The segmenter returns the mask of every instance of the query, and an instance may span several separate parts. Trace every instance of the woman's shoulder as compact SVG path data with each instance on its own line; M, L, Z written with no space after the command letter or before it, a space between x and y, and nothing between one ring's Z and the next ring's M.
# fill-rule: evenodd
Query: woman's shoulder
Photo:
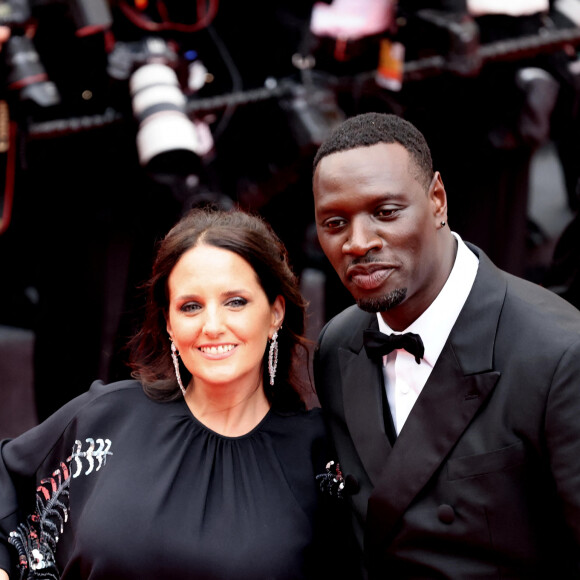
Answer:
M273 409L271 416L270 427L278 431L282 434L288 434L297 438L303 438L314 439L326 436L325 426L322 411L318 406L313 408L296 410L292 411L280 411Z
M122 418L140 411L147 405L150 400L145 394L140 383L135 380L126 380L109 383L98 380L93 382L87 390L64 405L44 421L29 431L41 439L40 435L44 433L56 437L60 434L71 430L75 431L87 423L93 424L99 420L113 425L116 416Z
M274 413L268 429L281 463L289 479L297 485L311 486L315 480L315 476L324 472L326 463L332 458L331 447L326 431L321 408L316 407L291 413Z
M94 398L110 394L125 392L129 393L134 392L143 392L143 388L140 382L134 379L128 379L109 383L107 383L101 380L95 380L90 386L88 393Z
M148 396L140 382L133 379L129 379L108 383L98 380L93 382L87 392L75 401L76 410L75 414L79 417L106 417L108 422L113 423L117 417L120 421L127 421L133 416L153 420L156 414L164 412L164 408L172 402L163 402L155 400Z
M74 442L78 439L92 438L96 440L104 430L109 433L123 426L123 415L134 414L134 409L142 408L138 401L147 399L138 381L123 381L116 383L106 384L101 381L95 381L86 392L74 398L42 422L14 439L7 441L2 450L4 460L17 472L24 474L33 474L45 462L50 467L67 457Z
M278 409L274 406L272 410L275 415L281 418L281 420L285 419L296 422L302 422L306 423L310 422L315 423L319 422L323 420L322 409L318 406L306 408L298 408L290 410L284 410Z
M85 392L71 400L57 411L54 415L57 416L61 415L71 417L77 416L93 409L101 409L104 407L114 407L121 404L119 400L131 400L131 404L138 404L139 399L145 401L147 398L140 383L135 380L123 380L115 382L107 383L101 380L95 380Z

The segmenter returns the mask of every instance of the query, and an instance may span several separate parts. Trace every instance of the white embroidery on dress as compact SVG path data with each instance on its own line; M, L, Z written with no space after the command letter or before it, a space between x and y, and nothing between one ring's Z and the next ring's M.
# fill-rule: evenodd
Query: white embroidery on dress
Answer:
M98 471L106 464L107 456L111 454L111 440L87 438L88 447L86 451L82 451L82 444L80 440L75 441L72 452L65 462L60 462L60 468L54 471L50 477L42 479L36 490L36 510L9 535L9 543L15 547L19 557L18 565L21 580L59 580L60 574L56 566L55 557L56 547L69 516L69 491L71 478L76 478L81 474L84 459L88 465L84 475L88 475L94 471ZM74 459L76 471L71 475L71 464Z
M79 476L82 469L82 463L81 458L85 458L88 463L88 468L85 472L85 475L90 474L94 468L95 457L97 460L96 472L106 463L107 455L113 455L109 450L111 446L111 441L108 439L104 439L100 438L96 440L98 447L95 452L95 440L87 437L86 442L90 444L86 452L81 451L82 445L81 440L76 440L73 448L73 452L69 460L73 459L75 460L76 470L72 477L75 478Z

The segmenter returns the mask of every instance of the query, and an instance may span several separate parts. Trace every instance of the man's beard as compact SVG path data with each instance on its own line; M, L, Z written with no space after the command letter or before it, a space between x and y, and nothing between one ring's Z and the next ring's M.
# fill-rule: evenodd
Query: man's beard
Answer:
M371 298L361 298L357 300L358 307L367 312L374 313L387 311L397 306L405 299L407 292L407 288L398 288L381 297Z

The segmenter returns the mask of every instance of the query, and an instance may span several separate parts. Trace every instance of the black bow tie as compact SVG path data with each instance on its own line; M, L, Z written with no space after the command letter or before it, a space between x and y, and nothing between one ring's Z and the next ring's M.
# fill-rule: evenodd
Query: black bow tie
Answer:
M415 356L415 359L418 365L424 354L424 346L422 340L418 334L411 333L387 335L379 331L367 329L363 334L364 347L369 358L374 358L381 357L391 352L396 349L402 348Z

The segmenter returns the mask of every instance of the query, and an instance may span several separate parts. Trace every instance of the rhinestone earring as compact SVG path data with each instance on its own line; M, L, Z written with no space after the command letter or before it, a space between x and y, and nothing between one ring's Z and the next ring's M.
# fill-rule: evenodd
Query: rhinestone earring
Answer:
M178 354L179 354L175 345L171 339L171 355L175 371L177 382L181 390L184 397L186 392L181 379L179 367Z
M273 386L275 381L275 377L277 369L278 359L278 333L276 330L273 335L270 343L268 359L268 368L270 380L270 385Z

